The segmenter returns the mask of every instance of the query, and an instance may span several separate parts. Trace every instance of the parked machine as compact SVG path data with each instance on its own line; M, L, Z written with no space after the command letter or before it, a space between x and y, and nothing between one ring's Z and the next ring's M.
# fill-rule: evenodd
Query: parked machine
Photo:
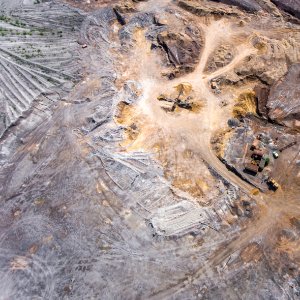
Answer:
M270 189L276 191L280 186L278 182L277 181L276 182L274 178L270 177L267 181L267 183Z
M192 98L193 97L189 96L192 90L192 85L188 83L181 83L174 87L178 94L174 97L169 97L163 94L160 95L157 99L160 101L168 102L172 103L172 105L169 110L172 112L176 109L176 105L177 106L184 109L191 110L193 102L192 104L191 100Z

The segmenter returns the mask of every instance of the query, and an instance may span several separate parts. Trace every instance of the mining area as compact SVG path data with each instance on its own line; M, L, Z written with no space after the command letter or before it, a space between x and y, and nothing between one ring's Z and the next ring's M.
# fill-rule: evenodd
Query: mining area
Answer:
M300 299L300 0L33 0L0 0L0 300L75 299L202 299L221 300Z

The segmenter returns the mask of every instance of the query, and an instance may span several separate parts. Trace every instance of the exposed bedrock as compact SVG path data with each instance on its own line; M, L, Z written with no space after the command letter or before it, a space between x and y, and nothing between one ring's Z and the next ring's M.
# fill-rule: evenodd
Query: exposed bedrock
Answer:
M281 9L285 11L298 18L300 18L300 0L283 0L285 1L279 0L270 0L275 4Z
M286 1L278 0L183 0L178 2L180 6L196 14L200 14L202 15L206 13L221 14L232 14L235 8L251 13L255 13L261 11L267 12L272 14L276 16L281 16L280 10L285 12L297 18L300 18L300 0L284 0Z
M260 116L265 119L269 118L268 117L268 112L267 105L270 89L268 86L256 86L254 90L257 100L257 111Z
M256 12L262 10L264 10L272 13L276 12L276 14L278 14L276 8L273 6L277 6L280 9L298 18L300 18L300 0L284 0L286 1L278 0L211 0L209 1L224 3L224 4L233 5L238 7L248 12Z
M195 67L199 62L199 57L201 52L202 46L202 40L200 31L196 28L189 26L185 28L185 32L178 32L166 31L159 34L157 38L159 45L163 48L167 55L168 59L171 64L176 69L169 76L170 78L179 76L181 74L192 72L195 68Z
M291 66L286 74L274 84L271 88L266 86L259 86L255 87L255 91L257 99L257 109L260 116L266 119L268 118L273 121L282 125L295 129L300 129L300 104L299 100L300 92L300 64L298 63Z
M207 63L205 70L207 72L213 72L228 65L233 59L235 54L235 50L233 46L231 45L222 44L222 45L217 48L210 56Z
M257 79L263 83L270 86L272 85L285 75L290 64L298 62L300 58L299 42L293 38L287 36L286 38L278 39L263 37L259 35L254 35L251 40L253 47L258 50L257 55L249 55L231 71L226 73L218 78L217 81L222 84L236 84L248 79Z
M261 8L259 4L256 1L252 0L209 0L215 2L220 2L226 4L233 5L238 7L249 12L253 12L261 10Z
M228 15L235 16L239 15L240 11L236 8L234 7L230 7L221 3L207 1L187 0L177 0L177 5L183 9L192 13L199 16L214 15Z
M281 124L285 125L289 127L300 129L300 68L300 62L291 66L285 76L274 84L271 89L269 99L268 97L267 107L269 111L269 118Z

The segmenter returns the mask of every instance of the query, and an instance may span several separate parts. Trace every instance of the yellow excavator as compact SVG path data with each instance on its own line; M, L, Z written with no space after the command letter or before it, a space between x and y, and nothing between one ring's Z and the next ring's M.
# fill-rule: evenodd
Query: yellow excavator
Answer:
M157 98L160 101L172 102L173 104L172 108L171 109L172 113L175 110L176 106L186 109L192 109L192 102L191 104L188 100L190 99L188 97L192 90L192 85L189 83L184 82L186 83L181 83L175 86L174 87L177 92L178 92L178 96L174 99L170 98L169 99L166 95L162 94ZM182 95L185 99L186 100L181 99Z
M267 182L268 185L271 190L276 191L280 186L278 182L276 181L275 180L275 179L270 177Z

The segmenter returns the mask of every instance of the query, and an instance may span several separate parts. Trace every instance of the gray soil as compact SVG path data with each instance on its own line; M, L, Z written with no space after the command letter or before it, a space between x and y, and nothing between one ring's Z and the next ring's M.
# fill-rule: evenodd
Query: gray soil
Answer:
M283 7L274 1L168 1L75 1L0 0L0 293L0 299L282 299L298 299L300 295L300 212L299 208L300 182L298 82L300 54L300 28L296 21L295 1L290 1ZM272 158L269 167L272 175L281 185L276 192L267 189L266 181L243 172L244 148L260 133L264 134L265 143L270 154L297 140L292 146L284 150L278 159ZM182 83L191 87L190 98L193 102L189 110L178 106L172 111L156 99L161 95L174 96L174 86ZM256 112L248 102L239 115L233 118L234 107L242 93L261 90L266 91L262 94L256 93ZM278 103L277 94L293 99ZM276 115L278 106L285 114ZM288 91L292 85L296 92Z

